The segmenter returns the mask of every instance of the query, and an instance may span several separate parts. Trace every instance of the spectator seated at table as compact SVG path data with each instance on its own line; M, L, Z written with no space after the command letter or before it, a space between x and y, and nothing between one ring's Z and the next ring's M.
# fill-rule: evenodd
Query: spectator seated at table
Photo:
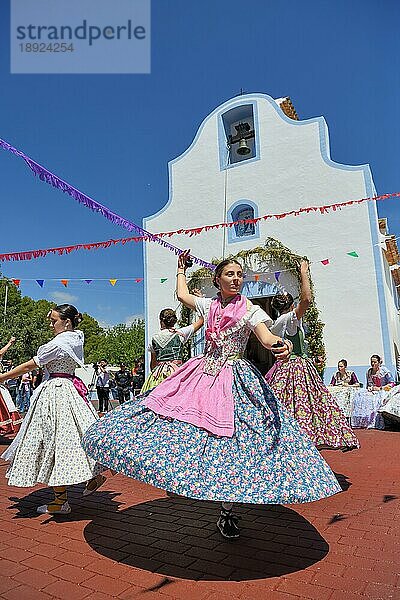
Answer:
M366 376L367 383L367 387L368 391L374 391L388 390L395 386L394 378L388 369L382 364L382 358L378 355L372 355L370 361L371 366L368 370Z
M337 386L347 386L360 387L360 384L354 372L346 369L348 364L346 359L341 359L338 363L338 371L333 375L331 380L330 385Z

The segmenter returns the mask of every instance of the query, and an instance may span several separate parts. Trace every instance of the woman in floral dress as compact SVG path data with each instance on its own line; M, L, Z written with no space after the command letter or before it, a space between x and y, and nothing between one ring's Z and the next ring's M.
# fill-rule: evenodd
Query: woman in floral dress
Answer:
M74 329L83 318L74 306L64 304L57 307L49 313L50 325L55 335L54 339L40 347L36 357L0 376L0 384L9 377L17 377L38 367L45 367L50 377L38 386L31 399L30 407L17 436L1 458L11 462L7 474L9 485L20 487L31 487L39 483L48 485L53 488L55 499L49 504L38 507L38 513L67 514L71 511L67 498L67 486L87 481L86 493L90 493L99 487L106 479L100 473L101 468L82 450L81 439L84 433L97 419L97 413L86 398L87 391L82 381L74 377L75 367L84 365L83 356L83 333Z
M302 434L295 420L282 409L260 373L242 356L252 330L264 346L270 349L281 359L288 358L291 344L271 334L267 327L273 322L260 307L254 305L239 293L243 280L242 266L235 261L225 260L216 267L213 283L220 291L215 299L199 298L189 293L185 277L187 251L179 256L177 278L177 297L184 305L204 316L206 324L206 346L204 355L189 360L139 401L128 402L92 425L83 438L84 448L92 458L117 471L165 490L196 499L223 501L217 527L222 535L229 539L239 537L237 518L233 513L232 504L238 502L270 504L310 502L337 493L340 489L334 474L307 437Z
M301 320L311 302L311 292L308 273L308 264L305 260L300 263L300 301L295 309L292 294L279 294L274 297L272 305L280 314L271 329L272 332L292 341L294 347L291 359L285 363L277 361L266 375L266 380L278 398L293 417L295 417L301 428L318 448L349 450L359 447L359 443L353 431L347 423L345 416L324 384L311 360L306 355L304 345L304 334Z
M161 310L159 317L160 323L160 330L153 335L149 349L151 353L151 362L150 364L151 372L145 381L141 389L142 394L152 389L173 373L182 363L182 353L185 342L196 332L202 327L204 320L202 317L189 326L175 329L177 318L175 311L169 308Z

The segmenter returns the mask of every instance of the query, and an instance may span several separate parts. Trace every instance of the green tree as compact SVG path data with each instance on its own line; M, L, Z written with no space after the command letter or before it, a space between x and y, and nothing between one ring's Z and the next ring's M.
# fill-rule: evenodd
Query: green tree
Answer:
M0 345L4 345L13 334L18 339L7 354L6 358L10 358L16 363L20 363L30 359L35 355L38 347L51 339L53 335L46 317L48 313L56 304L44 299L36 301L27 296L22 296L20 290L9 280L2 278L0 282L0 305L3 309L1 313L0 326ZM85 333L85 354L90 356L98 341L105 333L96 320L91 316L85 313L79 328ZM6 313L4 315L6 288L8 288Z
M110 329L105 331L96 338L96 343L93 347L90 353L86 355L86 362L97 362L103 358L107 359L109 363L116 365L123 362L130 367L135 360L144 354L145 333L143 320L138 320L129 326L123 324L117 325Z

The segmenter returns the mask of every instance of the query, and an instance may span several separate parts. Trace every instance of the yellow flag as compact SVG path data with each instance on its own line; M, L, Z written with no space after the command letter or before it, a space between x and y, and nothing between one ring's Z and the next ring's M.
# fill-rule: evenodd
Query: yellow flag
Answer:
M115 285L117 281L117 279L109 279L109 283L110 282L112 286L116 286Z

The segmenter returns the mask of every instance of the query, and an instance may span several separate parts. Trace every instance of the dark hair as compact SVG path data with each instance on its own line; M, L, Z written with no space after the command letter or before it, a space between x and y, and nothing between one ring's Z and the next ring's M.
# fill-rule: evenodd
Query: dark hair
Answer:
M294 302L293 296L289 293L284 293L282 294L276 294L271 301L271 305L272 309L276 311L279 315L290 308Z
M381 358L379 355L375 354L371 356L370 361L372 358L376 358L378 361L380 363L382 359Z
M227 265L232 264L236 264L243 268L240 262L239 262L235 259L225 259L217 265L213 275L213 285L219 290L219 286L216 281L216 278L221 276L223 270Z
M345 364L344 365L346 369L348 364L346 359L341 359L338 362L338 366L340 362L341 363Z
M176 314L174 310L169 308L168 308L161 310L159 317L160 322L164 324L167 328L171 328L172 327L176 324L177 320L177 318Z
M72 305L68 304L63 304L55 307L53 310L59 314L62 321L69 320L71 321L73 328L77 327L83 318L81 313Z

